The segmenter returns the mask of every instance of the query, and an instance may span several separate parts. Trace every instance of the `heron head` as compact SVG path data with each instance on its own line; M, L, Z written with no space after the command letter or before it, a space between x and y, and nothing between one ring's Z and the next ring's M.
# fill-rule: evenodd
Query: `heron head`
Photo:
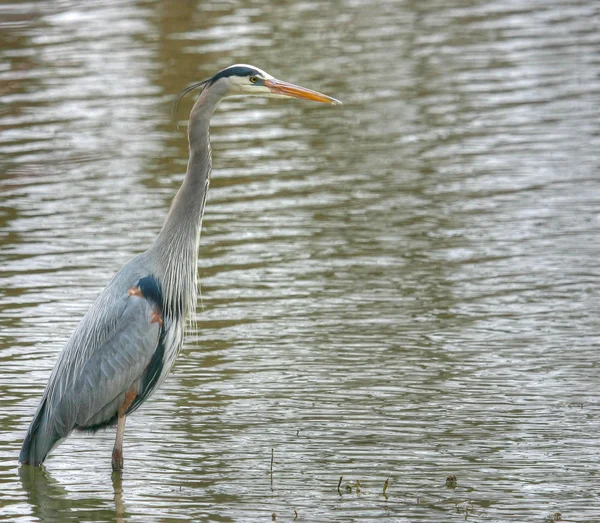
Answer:
M337 104L342 102L328 96L309 89L278 80L264 71L254 66L243 64L236 64L220 71L208 81L208 86L220 86L224 91L224 96L235 96L239 95L264 97L269 98L300 98L324 103Z

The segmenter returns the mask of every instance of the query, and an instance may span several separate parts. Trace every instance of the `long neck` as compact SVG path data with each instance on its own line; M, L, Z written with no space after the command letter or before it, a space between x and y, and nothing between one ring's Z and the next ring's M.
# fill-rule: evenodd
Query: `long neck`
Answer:
M161 281L165 304L166 314L185 318L195 306L197 297L197 266L198 250L202 221L209 185L211 169L211 150L209 138L209 123L213 112L221 98L218 92L212 92L209 86L199 97L191 112L188 126L189 158L186 175L182 184L174 199L162 229L151 249L155 251L157 263L157 275Z

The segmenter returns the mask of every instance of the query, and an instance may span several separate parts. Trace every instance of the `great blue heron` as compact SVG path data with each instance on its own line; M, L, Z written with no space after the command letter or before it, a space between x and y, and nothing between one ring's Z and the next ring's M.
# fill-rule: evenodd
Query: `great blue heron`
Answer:
M19 459L22 464L41 465L49 453L74 430L93 432L111 425L117 424L116 440L112 455L112 468L117 471L123 468L122 446L126 416L133 412L156 390L169 372L182 345L186 320L197 303L197 265L199 238L211 171L211 151L209 139L209 122L212 114L222 98L239 95L251 95L272 98L302 98L319 102L337 104L337 100L314 91L277 80L259 68L242 64L228 67L207 80L194 84L182 91L181 96L194 89L201 89L200 94L191 111L188 127L189 159L186 175L157 238L148 250L136 256L121 269L98 297L73 333L59 356L24 441Z

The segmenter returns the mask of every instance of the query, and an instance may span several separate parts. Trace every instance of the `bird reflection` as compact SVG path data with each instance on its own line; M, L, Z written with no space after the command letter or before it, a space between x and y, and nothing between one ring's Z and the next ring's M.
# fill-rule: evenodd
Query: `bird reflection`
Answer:
M112 481L114 493L115 511L115 521L118 523L122 523L123 519L124 509L122 494L123 494L122 481L122 475L118 472L112 472Z
M113 473L112 480L114 495L114 509L107 505L106 499L98 497L75 499L49 472L45 467L37 467L25 465L19 468L19 476L33 515L41 521L48 522L80 521L83 513L87 521L114 521L121 523L125 520L125 510L123 500L123 488L121 474Z

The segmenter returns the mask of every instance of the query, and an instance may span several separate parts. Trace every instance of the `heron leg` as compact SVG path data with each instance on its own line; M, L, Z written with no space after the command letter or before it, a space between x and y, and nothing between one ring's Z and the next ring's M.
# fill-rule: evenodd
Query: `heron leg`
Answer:
M138 393L134 385L126 394L124 401L118 411L117 433L112 455L112 470L117 472L123 470L123 441L126 417L125 413L132 403Z
M113 471L123 471L123 457L122 448L124 432L125 424L125 416L119 413L118 417L117 430L116 441L113 449L112 458L112 465Z

